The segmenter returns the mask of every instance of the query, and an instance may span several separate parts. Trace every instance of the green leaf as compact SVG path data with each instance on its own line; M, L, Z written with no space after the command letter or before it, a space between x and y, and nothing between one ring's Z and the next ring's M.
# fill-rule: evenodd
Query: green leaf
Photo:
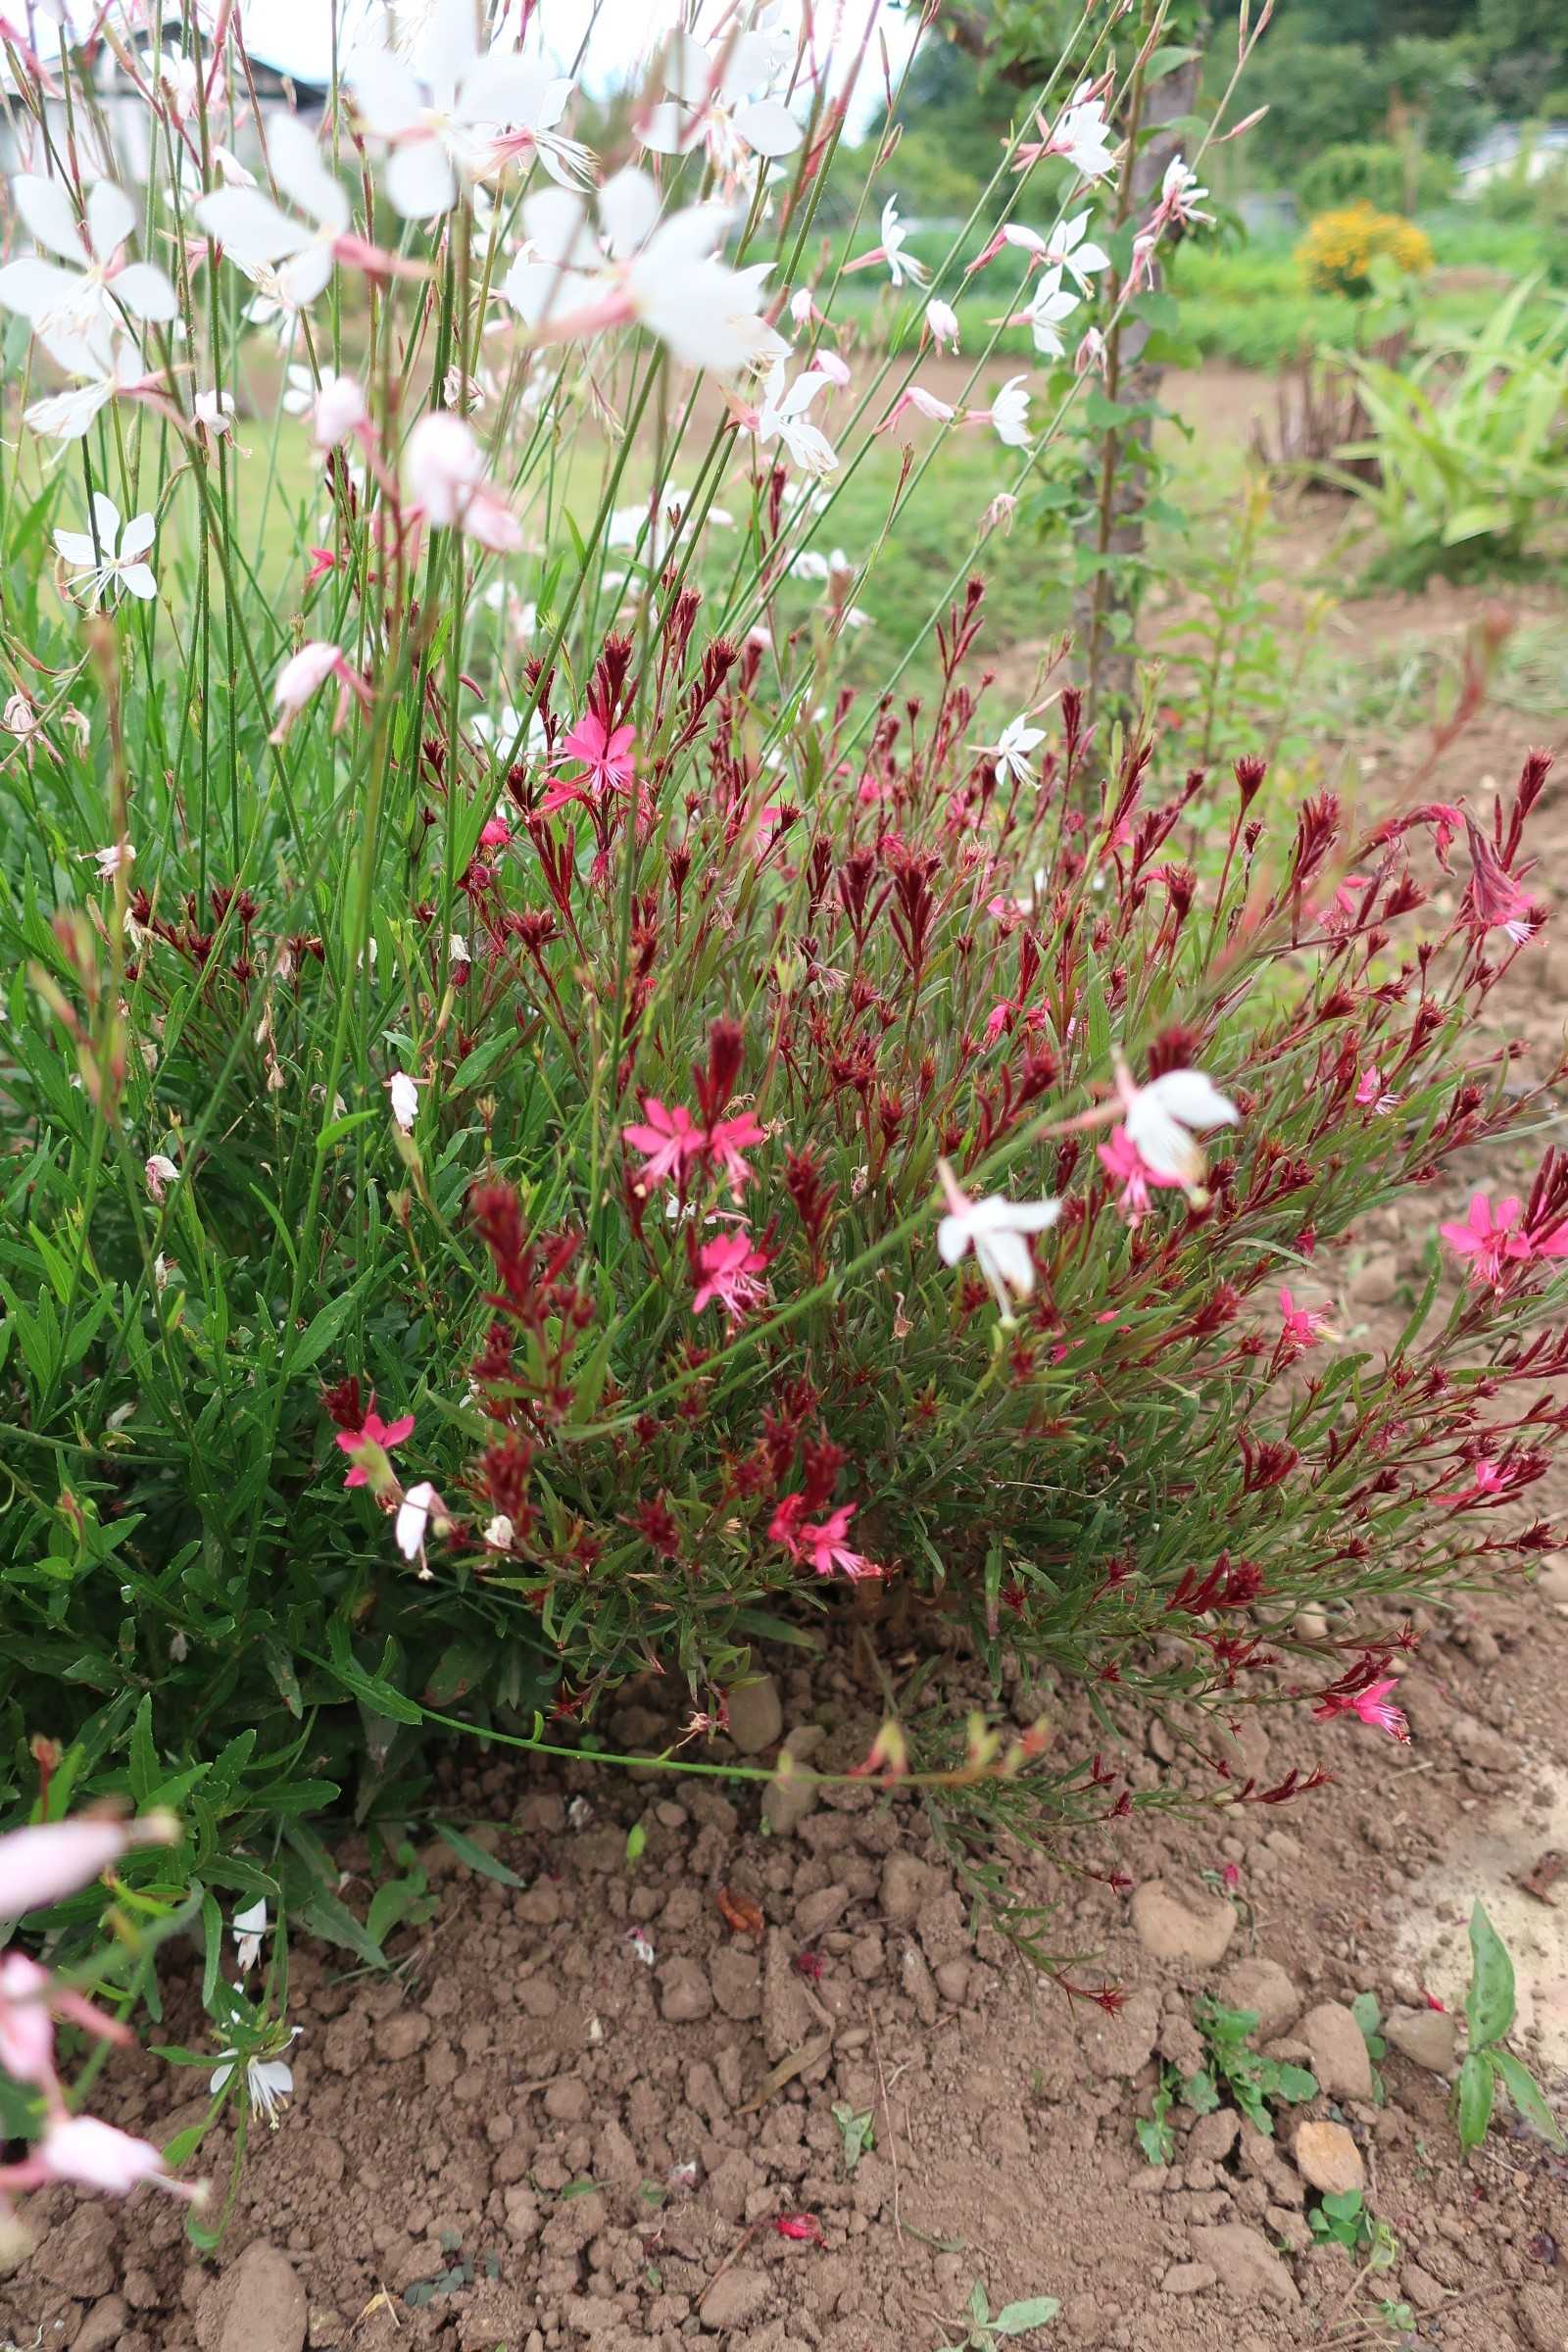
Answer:
M519 1890L525 1889L527 1882L464 1833L451 1825L439 1822L435 1825L437 1834L457 1856L478 1874Z
M1315 2096L1319 2086L1315 2076L1307 2069L1289 2062L1280 2062L1276 2082L1276 2094L1288 2103L1300 2103Z
M1514 2021L1516 2007L1514 1970L1508 1953L1479 1898L1470 1914L1469 1936L1473 1958L1472 1979L1465 2002L1472 2052L1506 2036Z
M152 1697L149 1691L140 1699L131 1727L128 1761L131 1791L137 1810L145 1809L162 1775L152 1735Z
M1162 2116L1154 2118L1139 2118L1135 2126L1136 2135L1148 2162L1152 2165L1169 2164L1174 2154L1174 2137Z
M1049 2325L1059 2313L1061 2306L1058 2298L1044 2296L1008 2303L999 2312L992 2326L998 2334L1015 2335Z
M1513 2053L1499 2048L1490 2053L1494 2070L1519 2115L1556 2150L1568 2149L1568 2137L1558 2124L1533 2076Z
M1456 2114L1458 2134L1462 2151L1467 2154L1480 2145L1484 2138L1491 2119L1494 2094L1493 2052L1472 2050L1465 2058L1460 2071L1456 2095Z
M1221 2102L1211 2072L1200 2069L1183 2082L1182 2093L1185 2101L1200 2117L1215 2111Z
M1362 2196L1359 2190L1325 2193L1322 2199L1323 2210L1333 2219L1340 2221L1352 2221L1358 2219L1362 2210Z

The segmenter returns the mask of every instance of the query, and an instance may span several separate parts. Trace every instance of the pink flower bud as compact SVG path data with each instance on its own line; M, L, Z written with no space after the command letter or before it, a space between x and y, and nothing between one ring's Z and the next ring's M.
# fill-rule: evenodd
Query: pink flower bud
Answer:
M364 392L359 383L351 376L328 374L323 377L315 401L314 417L314 437L317 449L323 452L340 445L368 421L368 413Z
M172 1813L157 1812L132 1822L91 1817L21 1829L0 1838L0 1918L15 1921L34 1910L54 1904L96 1879L133 1843L176 1843L180 1833Z

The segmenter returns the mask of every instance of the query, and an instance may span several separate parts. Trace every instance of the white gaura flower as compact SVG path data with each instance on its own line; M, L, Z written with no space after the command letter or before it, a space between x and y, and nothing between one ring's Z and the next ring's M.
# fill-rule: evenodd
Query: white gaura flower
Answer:
M776 438L801 471L818 478L838 468L839 459L826 435L810 421L806 412L830 380L826 372L814 368L802 372L791 385L785 385L785 361L776 360L764 386L762 401L757 413L754 434L760 449Z
M930 274L929 268L905 250L908 234L907 226L900 220L897 199L891 196L884 205L881 220L881 245L873 254L864 258L881 260L888 269L892 285L897 288L908 283L918 287L926 283Z
M416 1119L418 1107L418 1081L400 1069L386 1082L393 1116L397 1124L405 1134L411 1133Z
M1126 1063L1118 1057L1114 1071L1127 1135L1150 1171L1180 1185L1201 1204L1205 1155L1195 1137L1217 1126L1236 1123L1240 1113L1202 1072L1185 1067L1166 1072L1141 1087L1135 1084Z
M35 242L73 265L67 269L34 255L0 267L0 306L22 314L55 358L77 374L92 372L82 358L96 331L119 324L124 312L144 320L172 321L178 313L174 290L163 270L152 265L124 262L122 252L135 225L135 211L125 193L105 179L95 183L87 194L82 222L63 182L22 173L10 184L12 200Z
M1009 721L996 743L976 747L979 752L993 760L999 770L1016 784L1025 785L1036 781L1032 765L1033 757L1046 732L1044 728L1030 727L1026 712Z
M144 1179L148 1193L155 1204L162 1205L166 1199L169 1186L177 1181L179 1174L178 1166L169 1155L160 1152L149 1155L144 1164Z
M395 1540L399 1550L406 1559L413 1560L422 1549L426 1528L435 1492L432 1482L422 1481L408 1489L397 1510L395 1525Z
M769 96L754 97L748 93L770 86L790 53L789 39L759 31L743 31L733 38L720 37L706 47L678 27L665 44L662 70L667 101L655 106L634 132L644 146L663 155L681 155L706 137L710 156L720 173L733 174L754 155L772 160L796 151L805 133L783 102Z
M281 114L270 120L268 141L272 175L279 190L305 219L296 220L257 187L227 186L197 199L193 212L204 229L245 272L272 266L281 299L294 311L308 307L326 287L337 260L359 254L360 246L348 236L351 213L348 193L323 163L314 135L296 116Z
M232 394L216 388L195 394L193 405L193 415L197 426L215 441L230 433L235 420L235 403Z
M242 266L242 272L258 290L241 313L247 324L269 328L283 354L295 347L302 317L302 311L285 298L277 270L270 264Z
M955 1266L972 1248L981 1273L991 1289L1004 1321L1012 1321L1012 1302L1029 1298L1035 1286L1035 1269L1028 1237L1053 1227L1059 1214L1059 1202L1051 1199L1019 1203L998 1195L976 1200L963 1194L945 1158L937 1163L948 1210L937 1229L938 1250L945 1263Z
M107 334L100 326L89 335L63 347L71 354L65 364L85 379L65 390L30 404L24 414L26 424L43 437L63 441L83 438L94 419L114 399L153 389L163 380L147 373L143 359L133 342L123 333Z
M242 1972L248 1972L259 1960L263 1937L269 1931L270 1925L265 1897L260 1897L252 1904L234 1913L231 1925L236 1943L237 1963Z
M1030 326L1036 351L1047 356L1059 357L1064 355L1064 344L1059 331L1060 324L1079 308L1079 296L1062 288L1060 269L1052 269L1044 273L1024 310L1015 316L1016 320Z
M956 353L959 346L959 323L956 310L945 301L934 298L927 303L924 316L924 325L938 351L950 349Z
M1065 156L1082 176L1095 181L1107 175L1115 167L1117 143L1113 141L1101 100L1087 96L1093 82L1082 83L1051 133L1045 152Z
M1048 260L1065 270L1083 294L1091 293L1091 278L1110 267L1110 256L1085 235L1092 216L1087 209L1062 222L1050 239Z
M95 861L98 879L112 880L123 866L127 871L136 855L133 845L126 840L78 854L84 858L90 858ZM7 705L7 724L11 724L9 716L11 706Z
M122 589L144 602L157 597L156 578L144 559L157 533L151 514L137 515L122 525L119 510L106 494L95 491L92 503L96 533L56 529L53 535L56 550L72 569L68 575L68 586L85 586L87 604L93 607Z
M242 2061L236 2050L223 2051L210 2079L210 2091L216 2093L235 2086L240 2068L244 2068L246 2092L251 2110L263 2117L270 2129L277 2130L279 2112L293 2091L293 2070L281 2056L269 2058L253 2055ZM302 2029L296 2027L289 2033L288 2043L298 2037Z
M403 474L409 499L435 527L457 527L478 544L497 553L515 552L522 544L522 529L515 515L488 484L484 456L468 424L448 411L431 411L422 416L411 430L404 452Z
M1027 448L1029 441L1028 414L1030 395L1024 375L1018 374L1005 382L987 409L964 411L964 423L990 424L1005 447Z
M366 129L389 146L383 180L389 201L405 219L427 220L451 210L463 189L529 150L559 183L586 183L594 172L592 152L555 130L574 84L502 47L481 53L475 37L473 0L435 0L416 64L385 47L368 47L350 63L347 78Z
M530 327L536 327L553 314L565 313L585 298L592 283L591 274L602 257L583 200L564 191L545 189L525 198L521 211L524 240L498 290Z
M322 453L338 446L365 427L368 420L368 409L363 388L353 376L324 372L314 399L313 438L316 449Z
M609 256L608 266L586 284L580 307L564 309L553 300L536 332L546 339L574 339L622 323L638 323L662 340L677 361L726 376L778 357L787 347L760 316L767 262L735 270L716 256L731 216L725 207L696 204L662 220L660 193L648 174L629 167L616 173L598 193L599 220ZM579 243L563 214L554 222L556 242L574 252ZM531 207L525 222L533 234Z

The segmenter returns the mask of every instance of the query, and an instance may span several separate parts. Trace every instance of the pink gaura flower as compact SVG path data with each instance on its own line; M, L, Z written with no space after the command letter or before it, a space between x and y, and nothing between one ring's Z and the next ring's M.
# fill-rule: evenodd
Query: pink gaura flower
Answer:
M1465 1222L1443 1222L1439 1231L1458 1256L1469 1261L1470 1280L1499 1286L1509 1265L1530 1259L1532 1252L1528 1238L1517 1229L1523 1203L1513 1195L1500 1200L1494 1217L1486 1194L1479 1191L1472 1196Z
M11 2077L52 2094L56 2082L54 2059L54 2017L63 2017L98 2038L125 2044L134 2038L128 2028L64 1985L57 1985L50 1973L18 1949L0 1954L0 2064Z
M704 1156L726 1176L733 1200L739 1201L752 1173L744 1155L744 1151L765 1141L765 1131L751 1112L716 1121L701 1138L700 1149Z
M1330 1691L1323 1694L1312 1706L1313 1720L1328 1722L1345 1715L1352 1715L1367 1726L1381 1731L1400 1743L1409 1744L1410 1733L1405 1714L1391 1702L1389 1694L1396 1689L1394 1678L1369 1683L1360 1692Z
M627 722L610 731L601 715L591 710L578 719L564 739L556 760L570 760L582 762L588 773L550 788L539 807L545 814L573 800L589 806L589 787L601 797L630 790L634 780L633 747L636 730Z
M334 732L344 724L351 695L367 710L372 702L372 691L368 681L351 667L340 649L329 641L313 641L304 645L284 662L275 680L273 694L279 716L269 740L274 744L283 741L294 721L329 676L338 680Z
M847 1541L850 1521L858 1506L851 1503L838 1506L823 1523L802 1526L798 1532L798 1544L819 1576L840 1574L853 1581L882 1574L880 1567L852 1548Z
M1500 1466L1490 1457L1480 1456L1472 1464L1472 1481L1467 1488L1449 1493L1434 1493L1428 1497L1431 1501L1457 1507L1467 1505L1486 1498L1505 1495L1510 1490L1511 1483Z
M389 1424L375 1411L373 1393L362 1428L339 1430L335 1441L338 1447L355 1460L344 1480L345 1489L377 1483L379 1474L390 1476L390 1465L374 1458L360 1460L361 1453L374 1447L382 1458L412 1436L415 1425L414 1415L408 1414Z
M906 413L910 410L928 421L948 423L954 419L956 413L955 407L917 384L910 384L902 392L873 431L878 435L892 430Z
M482 828L479 837L479 847L487 849L506 848L511 842L511 830L505 819L493 815Z
M1397 1106L1398 1098L1396 1094L1385 1090L1381 1068L1376 1064L1370 1064L1362 1074L1356 1089L1355 1100L1358 1104L1372 1109L1376 1115L1385 1115Z
M710 1302L720 1302L731 1323L739 1323L747 1309L764 1297L764 1287L760 1278L770 1261L770 1253L755 1247L749 1233L743 1229L702 1245L697 1254L698 1283L691 1311L701 1313Z
M685 1164L703 1149L704 1135L684 1105L665 1106L658 1098L648 1096L643 1099L644 1121L623 1126L622 1140L646 1156L639 1176L643 1191L680 1173Z
M1283 1320L1280 1347L1295 1353L1304 1352L1325 1338L1334 1336L1327 1317L1319 1310L1305 1306L1298 1306L1289 1286L1282 1286L1278 1296Z
M1117 1205L1128 1226L1136 1226L1150 1210L1150 1189L1184 1189L1181 1177L1160 1171L1147 1163L1124 1125L1115 1127L1106 1143L1098 1147L1098 1156L1107 1175L1122 1188Z
M1467 812L1463 818L1472 863L1471 875L1460 913L1479 937L1492 928L1502 928L1515 946L1526 944L1540 926L1543 913Z

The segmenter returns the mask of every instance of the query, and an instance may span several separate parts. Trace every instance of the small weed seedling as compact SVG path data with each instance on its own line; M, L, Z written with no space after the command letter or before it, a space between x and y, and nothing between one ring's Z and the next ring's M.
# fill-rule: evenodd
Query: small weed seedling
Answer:
M1371 2066L1374 2103L1380 2106L1386 2102L1386 2090L1379 2067L1388 2054L1387 2041L1381 2030L1382 2022L1378 2001L1373 1993L1368 1991L1357 1994L1351 2005L1351 2013L1362 2034Z
M1007 2304L996 2316L991 2316L985 2286L977 2280L972 2289L963 2325L967 2331L954 2343L943 2346L940 2352L994 2352L997 2344L1023 2336L1053 2322L1060 2311L1059 2299L1050 2296L1036 2297Z
M1469 1930L1473 1971L1466 1998L1469 2048L1460 2070L1455 2095L1457 2129L1462 2153L1467 2157L1484 2139L1493 2112L1499 2083L1519 2115L1557 2150L1568 2149L1568 2142L1533 2076L1505 2044L1516 2016L1515 1977L1510 1956L1478 1898L1473 1908Z
M846 2173L853 2175L863 2153L876 2144L872 2112L857 2114L848 2103L837 2103L830 2110L841 2132Z
M1174 2155L1174 2139L1166 2119L1178 2096L1200 2116L1214 2111L1229 2101L1259 2131L1272 2135L1274 2126L1268 2102L1298 2104L1317 2094L1317 2080L1307 2069L1262 2055L1249 2045L1259 2022L1256 2013L1227 2008L1205 1996L1193 2012L1206 2050L1207 2063L1186 2079L1167 2066L1155 2092L1151 2117L1137 2121L1137 2137L1151 2164L1169 2163Z
M1307 2216L1314 2238L1319 2244L1340 2244L1352 2254L1365 2254L1369 2272L1381 2273L1391 2269L1396 2257L1398 2241L1390 2224L1369 2212L1360 2190L1325 2194Z

